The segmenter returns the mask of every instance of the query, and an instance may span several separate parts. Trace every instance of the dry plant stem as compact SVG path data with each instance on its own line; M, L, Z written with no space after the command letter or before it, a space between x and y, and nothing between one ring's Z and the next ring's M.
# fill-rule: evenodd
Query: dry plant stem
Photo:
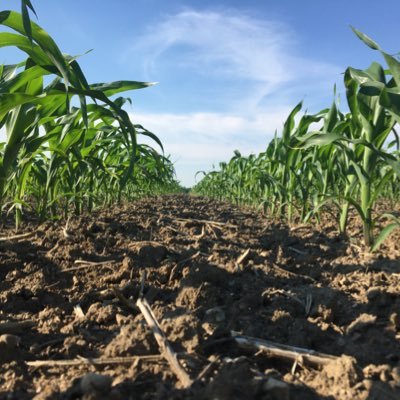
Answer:
M307 255L307 252L306 251L302 251L291 246L288 246L288 250L289 249L294 252L300 255Z
M162 242L158 241L146 240L142 240L144 241L131 241L129 244L129 246L142 245L154 245L158 246L162 245Z
M93 266L100 265L104 264L117 262L117 260L113 259L101 261L99 262L85 260L79 259L74 261L74 264L78 264L93 265Z
M201 252L199 251L195 253L189 257L188 257L185 259L178 262L177 265L181 265L191 260L195 259L201 255Z
M236 265L239 266L246 260L250 253L250 249L248 249L242 253L237 259L236 261Z
M176 278L175 277L175 276L178 270L181 267L187 262L195 259L201 255L201 254L200 250L189 257L185 258L185 259L178 262L176 264L172 269L170 273L169 280L170 281Z
M20 234L7 237L0 237L0 242L10 241L15 240L25 239L33 236L37 233L35 232L27 232L29 233Z
M63 235L66 238L71 238L72 235L71 234L68 230L70 218L68 218L66 222L66 224L64 228L62 229Z
M232 331L231 334L233 338L240 347L261 351L272 357L301 362L316 366L323 366L338 358L338 357L327 354L317 352L312 350L281 344L274 342L242 335L241 335L236 332Z
M100 262L93 262L81 260L77 260L76 259L75 264L85 264L83 265L69 268L61 270L61 272L69 272L74 271L95 267L107 266L107 264L112 264L117 262L116 260L112 260Z
M161 355L145 355L143 356L120 357L108 358L95 358L93 359L80 357L79 359L61 360L47 360L27 361L26 364L33 367L45 367L68 366L93 365L126 364L131 364L138 360L143 361L147 361L151 362L155 361L159 362Z
M225 227L237 229L237 226L232 224L221 222L206 220L199 219L181 218L172 218L176 220L176 221L189 222L196 222L204 224L213 225L219 227Z
M135 312L136 314L137 310L137 309L134 303L126 298L122 293L120 289L116 287L113 287L112 289L114 294L122 304L126 306L129 309Z
M13 333L17 333L25 329L31 328L36 326L35 322L31 320L25 320L27 321L8 322L0 323L0 334Z
M281 267L274 263L272 264L270 264L268 265L280 272L288 275L289 276L301 278L312 282L316 282L315 279L309 276L304 275L295 273L287 270Z
M161 353L168 362L172 370L182 384L184 388L190 387L193 382L185 370L184 370L179 361L176 354L170 345L167 339L161 329L146 299L139 298L136 303L143 315L147 323L151 329L156 340L159 346Z
M196 379L196 382L200 382L204 379L205 379L207 375L208 375L213 371L220 359L218 356L216 359L207 364L199 374Z
M305 229L310 229L311 225L307 224L304 224L300 225L294 226L290 228L290 232L294 232L298 230Z

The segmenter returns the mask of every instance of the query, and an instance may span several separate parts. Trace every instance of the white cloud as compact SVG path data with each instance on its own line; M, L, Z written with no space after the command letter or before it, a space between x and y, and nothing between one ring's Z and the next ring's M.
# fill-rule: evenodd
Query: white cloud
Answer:
M173 15L168 15L157 24L153 25L142 36L135 38L135 44L125 53L125 61L135 63L141 60L148 79L160 81L160 91L164 91L163 84L173 90L162 95L169 112L155 113L146 109L132 116L133 120L139 122L159 136L165 146L165 150L176 163L178 178L186 185L193 185L195 172L199 170L209 170L220 161L231 159L234 149L238 149L244 154L262 152L276 129L280 130L289 112L299 100L306 98L305 107L310 107L312 112L329 105L333 96L333 84L340 79L340 69L327 63L303 57L301 51L302 44L290 27L277 21L259 19L238 13L233 10L205 11L186 10ZM183 113L182 108L192 111Z
M291 108L283 107L267 113L259 113L251 117L222 113L159 114L143 113L131 115L131 119L136 123L140 123L159 137L164 145L165 152L175 163L178 178L185 186L191 186L194 182L195 173L200 170L210 171L213 165L218 166L219 161L228 160L233 156L233 150L239 149L242 154L258 153L265 150L267 144L271 139L276 129L280 130ZM147 143L156 146L154 142L144 137L140 137L138 142Z
M144 59L143 66L149 79L157 79L161 76L167 79L177 70L187 72L181 80L200 79L205 86L213 77L225 81L225 93L216 94L225 103L227 95L235 93L229 87L229 80L237 91L237 83L242 81L240 94L230 100L230 108L242 112L254 112L254 108L260 106L261 101L277 94L284 88L290 87L293 95L293 86L299 85L300 97L304 96L304 87L308 82L317 87L321 83L329 88L333 87L334 80L339 77L340 69L330 64L302 57L299 50L300 46L295 34L289 26L276 21L258 19L229 10L219 11L202 11L188 10L168 16L157 25L152 25L146 33L135 40L136 44L125 54L126 61L136 55ZM197 74L196 78L190 77L190 72ZM135 57L135 63L139 58Z

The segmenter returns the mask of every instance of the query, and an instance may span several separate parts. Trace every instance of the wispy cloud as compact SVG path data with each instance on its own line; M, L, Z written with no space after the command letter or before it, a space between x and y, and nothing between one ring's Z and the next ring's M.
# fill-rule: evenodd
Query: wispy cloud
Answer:
M264 150L271 136L268 132L272 133L276 130L280 130L286 117L290 111L290 108L283 107L264 113L258 113L253 116L241 116L225 113L200 113L176 114L142 113L131 115L131 120L141 124L151 131L156 132L164 145L165 152L174 161L178 177L184 184L190 186L193 182L195 173L200 170L210 170L213 165L217 166L220 161L228 159L232 156L234 150L239 149L243 154L258 153ZM151 140L141 137L138 141L156 146Z
M241 112L254 111L254 107L262 106L262 100L268 100L268 96L275 96L282 89L299 85L300 96L305 96L304 87L306 83L322 84L332 87L334 78L339 76L340 69L330 64L302 57L298 48L303 47L290 27L277 21L261 20L232 11L224 10L224 12L187 10L174 15L167 16L158 25L152 26L136 41L136 45L130 49L131 54L136 54L143 58L143 66L149 79L169 78L175 73L185 73L181 80L186 83L192 78L201 81L205 86L215 79L223 83L225 90L218 94L222 101L233 94L230 106Z
M125 54L126 59L142 60L142 66L149 80L161 81L160 91L171 90L165 95L168 112L157 114L146 108L134 118L159 135L166 144L166 150L177 162L178 176L187 184L193 180L194 170L210 169L212 164L231 157L233 150L238 148L244 153L262 151L276 129L280 129L290 109L302 98L306 98L311 109L327 106L326 100L331 98L333 84L340 79L340 68L322 61L306 58L301 55L302 44L290 27L278 21L259 19L230 10L208 11L187 10L167 16L157 24L150 27Z

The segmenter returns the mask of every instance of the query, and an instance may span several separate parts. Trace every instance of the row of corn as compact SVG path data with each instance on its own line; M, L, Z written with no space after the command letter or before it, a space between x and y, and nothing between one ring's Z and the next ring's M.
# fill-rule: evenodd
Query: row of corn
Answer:
M194 189L197 193L222 199L228 199L239 204L247 204L263 207L265 212L275 217L283 218L289 222L300 221L304 222L320 218L322 210L334 210L340 232L346 233L349 219L349 210L354 210L362 220L364 242L371 250L376 250L392 231L400 225L400 221L391 210L400 193L400 166L399 149L400 141L396 129L400 116L400 63L396 58L382 50L374 41L353 27L354 32L366 45L382 54L387 64L387 69L375 62L367 69L363 70L347 67L344 76L348 112L340 112L336 98L331 107L312 115L306 113L299 116L303 104L296 105L285 122L281 134L276 134L265 150L257 155L243 156L237 151L229 162L220 164L219 169L206 174Z
M13 11L0 11L0 25L5 28L0 33L0 47L10 47L18 49L25 55L21 62L11 65L0 65L0 132L7 137L0 145L0 204L2 213L11 211L15 214L17 226L21 220L23 210L31 210L42 218L65 215L72 211L79 213L97 206L177 187L173 165L163 154L161 141L142 126L133 124L123 106L129 99L117 96L122 92L148 87L150 83L131 81L89 84L75 57L64 55L49 34L31 20L30 13L36 13L30 0L21 0L21 13ZM139 136L147 136L161 151L157 151L152 147L138 142Z

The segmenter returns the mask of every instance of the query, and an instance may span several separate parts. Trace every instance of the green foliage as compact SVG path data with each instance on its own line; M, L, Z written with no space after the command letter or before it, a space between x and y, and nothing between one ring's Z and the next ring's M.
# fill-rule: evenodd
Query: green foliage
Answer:
M381 50L380 46L367 36L353 28L356 35L370 48L380 51L389 66L386 71L378 62L363 70L347 67L344 76L349 113L342 113L334 101L331 107L313 115L303 115L296 125L296 117L301 109L301 102L295 107L284 124L281 136L276 135L263 153L246 157L236 155L227 163L220 163L220 170L207 173L193 190L198 193L220 198L226 198L239 204L262 205L265 211L276 217L285 218L291 223L295 212L303 222L313 217L318 218L322 208L328 203L334 204L338 211L338 227L344 234L347 228L349 207L353 207L359 215L363 223L363 235L366 246L375 251L392 231L400 225L399 220L389 213L384 216L393 220L374 237L374 229L382 216L373 213L376 203L380 199L398 199L400 170L399 141L395 127L400 119L400 63L393 57ZM310 129L313 123L319 124L319 129Z
M2 208L15 210L17 227L21 220L23 208L29 207L43 218L68 213L73 209L79 214L84 208L90 211L93 207L171 189L177 186L173 165L163 154L162 144L156 136L141 126L133 124L123 106L129 99L115 96L122 92L149 87L152 83L129 81L89 84L76 59L63 54L49 34L30 19L29 12L35 12L30 0L21 0L21 14L11 11L0 11L0 25L10 28L11 32L0 32L0 47L18 47L27 57L16 65L0 65L0 127L6 130L6 141L0 144L0 199ZM150 146L138 143L138 135L150 137L161 152Z

